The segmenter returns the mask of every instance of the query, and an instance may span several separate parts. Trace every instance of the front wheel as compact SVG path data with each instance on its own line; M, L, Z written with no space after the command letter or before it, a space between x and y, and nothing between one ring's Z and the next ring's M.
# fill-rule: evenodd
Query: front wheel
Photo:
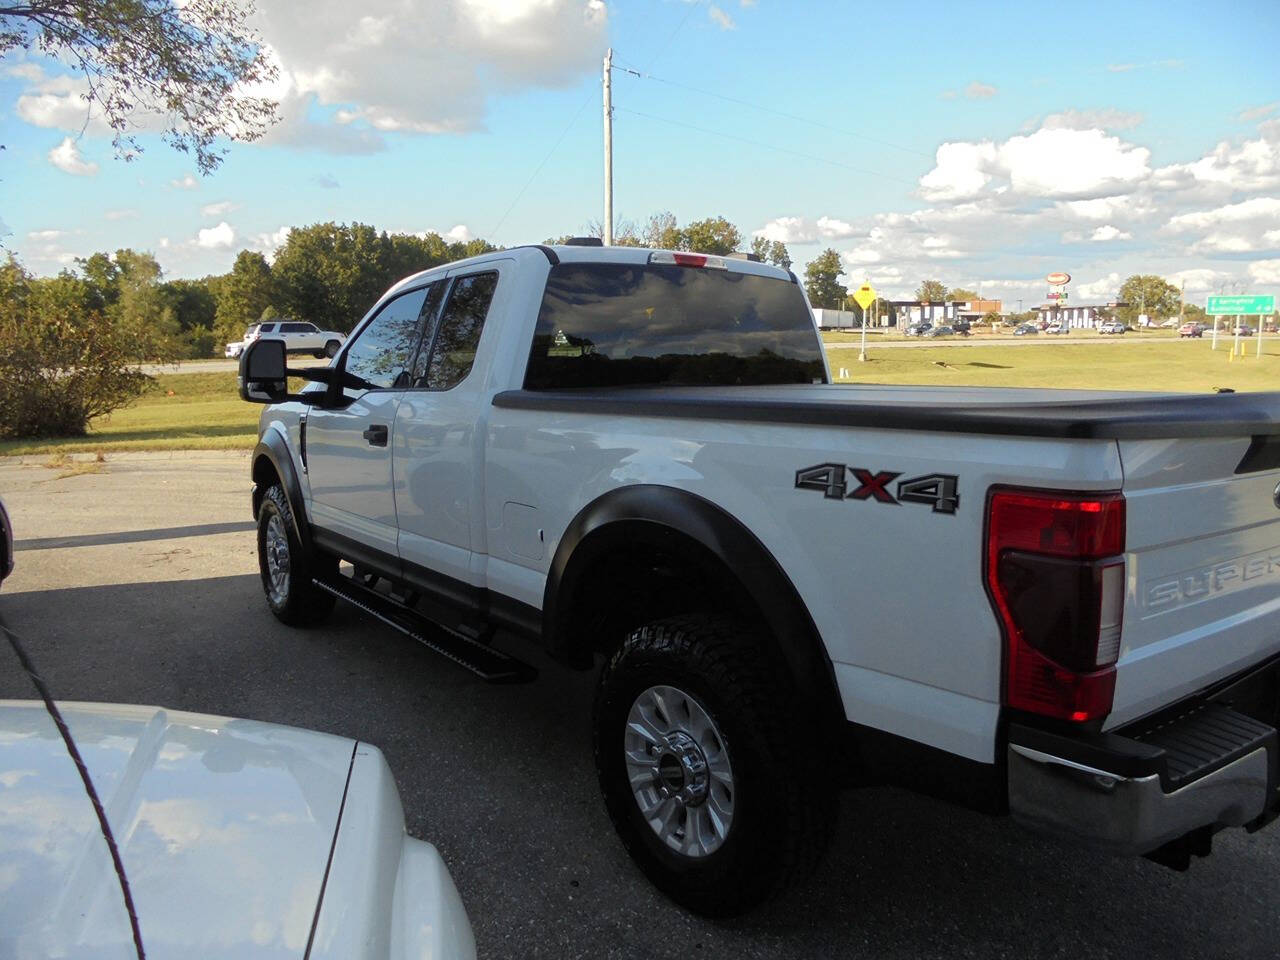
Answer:
M754 631L744 624L711 616L684 616L656 622L632 633L602 671L595 705L594 728L595 761L605 804L623 844L651 881L672 899L696 913L721 917L741 913L776 895L818 863L834 820L834 793L816 747L820 733L790 685L772 668Z
M337 574L337 558L306 552L298 540L293 524L290 504L283 488L276 483L264 493L258 515L257 543L261 580L269 607L276 618L291 626L303 626L316 624L324 620L333 609L335 602L334 596L314 586L312 579L315 575Z
M331 359L336 355L340 347L339 341L335 340L328 340L324 349L324 356Z

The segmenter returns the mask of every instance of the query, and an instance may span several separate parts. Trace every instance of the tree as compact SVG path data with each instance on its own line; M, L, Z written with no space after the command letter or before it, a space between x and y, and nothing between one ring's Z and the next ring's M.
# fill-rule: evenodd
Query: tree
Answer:
M33 279L12 256L0 268L0 435L7 438L84 435L90 420L135 399L152 381L135 367L144 358L137 341L110 319L96 305L96 294L90 282L67 271L54 278Z
M1156 321L1176 315L1180 300L1180 290L1157 275L1132 275L1124 282L1119 291L1118 300L1126 305L1116 309L1117 318L1130 325L1136 324L1139 315L1144 313Z
M916 299L921 302L932 303L945 301L947 297L947 287L938 280L925 280L916 290Z
M259 320L266 310L274 310L276 287L271 267L261 253L243 250L235 258L232 269L218 289L217 298L215 330L219 339L226 343L239 338L248 325Z
M974 301L980 299L979 295L975 292L964 288L957 288L947 291L944 298L947 301Z
M667 210L651 215L648 219L641 235L644 246L652 248L669 249L679 249L680 235L675 216Z
M789 270L793 262L785 245L780 241L771 241L761 236L757 236L752 240L751 252L764 261L780 267L785 270Z
M219 138L249 142L260 137L276 119L276 102L245 92L278 76L260 36L247 23L253 7L241 0L35 0L0 2L0 57L20 49L56 57L83 75L87 83L86 118L96 110L114 133L113 142L118 154L129 160L143 149L131 131L158 124L164 141L181 152L193 154L198 170L206 175L216 169L226 151L215 144Z
M177 359L186 354L175 310L161 291L162 270L152 254L125 248L116 251L112 258L116 271L117 300L106 308L106 313L124 335L132 338L140 355L152 360L165 361Z
M739 229L723 217L715 217L692 222L680 231L680 242L676 249L715 255L726 255L737 250L743 239Z
M337 224L330 222L292 229L270 268L276 286L275 303L288 317L311 321L326 329L349 331L392 283L414 273L445 263L495 250L492 245L481 239L447 242L435 232L422 235L388 234L366 224Z
M838 282L838 277L844 272L839 254L834 249L828 248L807 265L805 272L805 288L812 306L816 308L838 309L847 296L847 288Z

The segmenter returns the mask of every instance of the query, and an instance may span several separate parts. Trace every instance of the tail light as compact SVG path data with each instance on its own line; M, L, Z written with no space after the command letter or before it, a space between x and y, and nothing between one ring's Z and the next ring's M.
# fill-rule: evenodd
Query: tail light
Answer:
M987 523L986 586L1004 633L1004 702L1009 707L1081 724L1101 719L1110 712L1114 696L1115 664L1119 654L1125 584L1125 501L1121 493L1082 494L998 488L989 497Z

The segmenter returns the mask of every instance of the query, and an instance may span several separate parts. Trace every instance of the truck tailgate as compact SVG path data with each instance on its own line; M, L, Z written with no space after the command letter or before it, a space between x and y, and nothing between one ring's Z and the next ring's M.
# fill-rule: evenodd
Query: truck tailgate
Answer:
M1280 449L1280 438L1271 436L1252 444L1250 436L1239 437L1119 441L1127 512L1127 591L1114 705L1105 727L1112 728L1153 711L1280 652Z

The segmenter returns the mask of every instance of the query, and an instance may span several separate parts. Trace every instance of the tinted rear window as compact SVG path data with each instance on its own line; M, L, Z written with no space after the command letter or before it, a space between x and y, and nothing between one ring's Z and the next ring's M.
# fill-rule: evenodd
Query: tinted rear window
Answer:
M682 385L717 385L825 382L821 344L799 287L790 281L723 270L662 265L588 264L558 264L550 272L538 319L525 380L526 389L655 384Z

